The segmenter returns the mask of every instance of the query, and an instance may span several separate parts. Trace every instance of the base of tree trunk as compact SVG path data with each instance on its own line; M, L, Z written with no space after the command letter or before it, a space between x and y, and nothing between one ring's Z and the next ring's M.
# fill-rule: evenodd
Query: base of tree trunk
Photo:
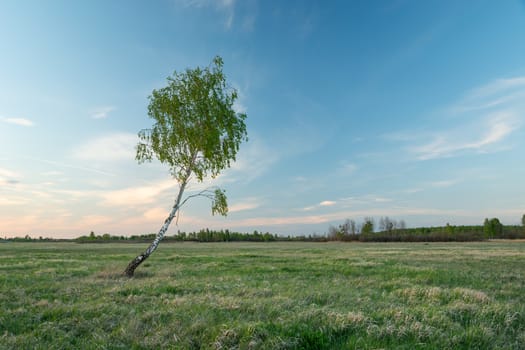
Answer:
M146 260L147 256L143 254L141 254L139 255L129 263L124 272L124 275L131 278L132 277L134 276L135 269L142 263Z
M186 185L186 180L181 185L178 196L176 202L171 211L169 215L153 241L145 251L133 259L128 265L125 270L123 274L128 277L133 277L136 268L146 260L157 248L164 236L171 222L175 216L180 204L182 194ZM187 177L190 177L190 172L188 172Z

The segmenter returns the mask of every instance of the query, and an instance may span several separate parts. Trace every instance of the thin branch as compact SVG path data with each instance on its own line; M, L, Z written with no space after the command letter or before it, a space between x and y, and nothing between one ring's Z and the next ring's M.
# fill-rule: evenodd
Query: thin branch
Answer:
M197 197L205 197L212 200L215 196L215 192L211 189L215 189L218 187L214 186L206 189L196 194L190 195L183 200L179 206L180 209L189 199Z

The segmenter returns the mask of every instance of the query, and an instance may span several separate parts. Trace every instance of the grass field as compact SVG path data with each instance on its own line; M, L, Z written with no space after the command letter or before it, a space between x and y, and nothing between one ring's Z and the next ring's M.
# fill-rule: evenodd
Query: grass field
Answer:
M146 246L137 244L0 243L0 349L299 349L525 349L525 242L506 242L405 244L315 243L279 243L161 244L158 251L139 269L133 279L122 278L120 274L128 262Z

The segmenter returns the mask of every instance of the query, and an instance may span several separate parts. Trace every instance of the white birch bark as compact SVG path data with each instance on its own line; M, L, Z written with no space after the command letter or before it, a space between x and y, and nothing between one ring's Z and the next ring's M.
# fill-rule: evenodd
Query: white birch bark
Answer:
M135 269L147 259L157 248L159 244L164 237L172 221L180 207L183 194L187 184L189 177L190 171L188 171L188 175L182 183L179 189L179 192L176 201L164 223L153 241L147 249L132 260L125 269L124 274L129 277L133 277Z

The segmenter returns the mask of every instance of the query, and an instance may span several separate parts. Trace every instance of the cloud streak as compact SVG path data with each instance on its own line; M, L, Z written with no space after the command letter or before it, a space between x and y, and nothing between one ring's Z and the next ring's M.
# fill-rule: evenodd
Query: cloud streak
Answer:
M325 200L323 201L322 201L316 205L311 206L303 208L302 210L305 211L312 211L317 209L335 206L338 203L335 201L329 200Z
M137 134L119 132L121 133L115 133L90 140L76 148L73 152L73 156L78 159L92 161L105 161L103 162L126 160L133 160L135 156L135 147L138 141Z
M102 170L89 167L73 165L44 159L39 159L31 157L26 157L27 159L35 161L42 163L51 165L62 168L66 168L76 170L99 174L109 176L115 176L115 174L105 171Z
M238 212L251 210L260 207L260 200L256 198L249 198L239 202L235 202L230 206L229 207L229 213L233 213Z
M451 187L459 183L461 181L454 179L450 179L452 180L448 180L434 181L429 183L430 186L436 188L446 188Z
M91 118L96 119L104 119L108 117L109 113L117 109L113 106L102 106L104 107L99 107L93 110L91 114Z
M34 122L28 119L24 118L8 118L0 117L0 121L4 122L5 123L21 126L28 127L32 127L35 125Z
M418 160L426 160L452 157L462 155L470 151L483 153L489 151L489 147L501 142L505 139L520 126L514 114L510 112L505 112L489 116L487 120L483 123L481 127L474 125L463 125L455 129L443 131L431 136L432 140L424 144L411 147L410 151L415 154ZM473 133L477 135L470 135Z
M177 182L171 179L160 181L154 184L143 186L135 186L117 190L105 192L101 194L103 200L102 204L108 206L114 206L133 207L139 205L149 204L154 202L159 199L164 192L172 189L172 188L177 186Z
M499 150L497 146L502 144L516 131L522 127L525 111L525 77L516 77L507 79L499 79L483 86L472 89L460 101L444 112L443 117L449 120L449 125L438 132L414 132L410 133L404 132L391 135L392 141L409 142L413 144L406 148L417 160L424 161L434 159L455 157L469 154L493 152ZM426 141L421 141L423 137Z
M0 168L0 177L10 178L14 178L20 176L15 172L4 168Z
M488 84L472 89L465 97L458 107L459 110L464 109L481 109L493 107L500 105L503 103L520 98L525 92L524 90L525 86L525 76L520 76L518 77L498 79Z

